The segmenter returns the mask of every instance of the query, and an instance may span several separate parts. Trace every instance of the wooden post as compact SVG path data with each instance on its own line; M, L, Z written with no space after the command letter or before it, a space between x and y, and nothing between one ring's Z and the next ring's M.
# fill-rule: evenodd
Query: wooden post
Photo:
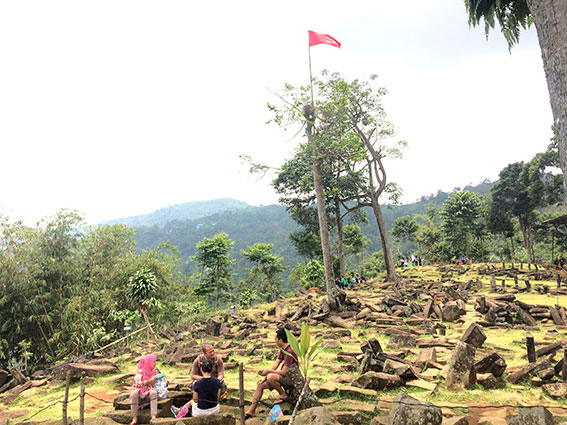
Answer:
M244 382L243 367L243 363L239 363L239 397L240 419L240 425L244 425L245 423L245 419L244 398Z
M527 279L526 278L525 283L527 291L531 291L531 284L529 280Z
M507 268L505 266L505 264L506 263L502 262L502 269L503 269Z
M506 286L505 279L502 279L502 288L506 288Z
M535 343L534 338L529 332L526 336L527 352L528 359L529 363L535 363L536 361Z
M562 379L563 381L567 381L567 347L565 347L564 350L564 354L562 372Z
M561 286L561 276L558 272L556 275L557 288L560 288Z
M85 385L83 381L81 381L80 394L80 404L79 417L79 421L80 425L84 425L84 418L85 398Z
M66 383L65 388L64 399L62 403L62 423L63 425L67 425L67 410L69 393L70 381L70 371L68 371L66 375Z

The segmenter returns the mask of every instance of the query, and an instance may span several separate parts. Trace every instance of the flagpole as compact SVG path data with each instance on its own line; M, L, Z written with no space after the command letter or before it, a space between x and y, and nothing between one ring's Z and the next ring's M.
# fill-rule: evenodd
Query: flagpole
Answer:
M314 108L314 98L313 91L312 76L312 72L311 57L310 50L309 39L308 42L308 47L309 61L309 65L310 83L311 99L312 105Z

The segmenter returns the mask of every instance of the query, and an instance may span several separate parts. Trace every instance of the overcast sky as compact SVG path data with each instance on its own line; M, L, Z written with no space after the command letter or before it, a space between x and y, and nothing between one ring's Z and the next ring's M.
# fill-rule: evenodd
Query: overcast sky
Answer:
M551 136L552 116L535 29L522 33L519 45L510 54L502 35L496 31L486 40L483 28L469 29L463 0L331 1L120 1L34 1L2 1L0 7L0 212L31 224L61 208L79 209L90 223L144 213L182 202L229 197L257 205L277 202L269 180L250 176L238 156L243 153L276 167L289 157L300 140L265 122L270 118L265 103L278 101L269 91L278 91L286 81L296 85L308 83L307 29L327 33L342 42L341 50L325 45L312 47L313 72L338 71L348 79L365 78L374 73L390 93L384 103L390 118L396 125L398 138L409 141L404 159L387 163L391 176L404 190L403 202L411 202L424 195L497 177L499 171L511 162L530 159L535 153L545 150Z

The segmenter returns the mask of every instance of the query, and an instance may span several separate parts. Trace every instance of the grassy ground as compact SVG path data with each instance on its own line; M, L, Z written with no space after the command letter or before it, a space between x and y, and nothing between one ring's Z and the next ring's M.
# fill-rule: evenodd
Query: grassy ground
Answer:
M443 379L437 378L437 387L433 392L409 386L381 392L376 396L345 396L336 391L323 396L325 403L333 409L350 411L357 402L376 404L382 399L384 408L389 407L388 403L398 392L403 391L417 398L430 401L459 413L468 412L467 406L512 404L517 405L541 404L567 407L567 400L552 400L541 389L526 383L513 385L503 382L500 388L488 390L476 385L466 392L454 392L447 389ZM343 364L335 358L339 351L359 353L362 340L376 337L383 347L387 346L389 337L373 328L356 327L351 333L351 339L341 341L342 349L325 349L314 362L311 369L312 387L316 388L326 384L334 383L338 376L329 370L329 366ZM47 406L55 404L40 414L39 418L56 419L61 418L61 404L56 402L63 399L64 384L33 388L25 392L9 405L0 409L11 411L27 409L28 414L12 422L17 422ZM507 328L485 330L487 337L484 347L491 348L503 355L509 367L524 364L526 330ZM231 356L230 361L244 362L246 371L244 385L249 399L259 377L256 371L272 365L276 353L274 345L267 342L273 339L273 324L270 325L261 363L249 364L250 359L245 356ZM124 390L128 385L104 382L104 378L98 378L87 385L87 392L109 401L119 392ZM516 293L516 298L528 304L545 305L567 305L567 296L532 293ZM443 272L431 265L400 270L402 279L413 279L438 282ZM464 323L445 323L447 330L446 337L459 339L469 323L482 318L474 310L474 294L468 304ZM539 326L539 331L530 331L536 341L549 343L567 338L567 330L562 329L556 330L551 321ZM480 278L483 282L483 289L478 293L489 296L490 277L479 275L478 266L474 266L464 274L453 274L453 279L460 281ZM87 415L99 415L112 407L97 400L87 397ZM166 376L175 378L188 377L190 371L189 367L181 369L165 365L159 366ZM262 314L272 306L264 303L243 313L260 321ZM116 359L122 373L133 372L136 367L135 359L123 359ZM238 388L238 369L226 370L225 378L230 388ZM375 296L381 283L376 279L372 289L366 292L353 291L353 295L360 298ZM69 416L78 418L78 399L68 406ZM79 394L80 383L73 383L70 390L70 400ZM313 333L322 333L330 329L326 324L312 327ZM539 282L534 280L532 287L538 284L547 284L552 289L556 287L555 281ZM440 350L440 358L448 360L451 351ZM415 358L419 353L419 348L413 348L408 358ZM513 279L506 279L508 290L512 290L514 283ZM250 349L257 341L252 339L247 345ZM360 374L353 370L352 375L357 378ZM367 420L373 415L366 411ZM501 278L496 279L500 286Z

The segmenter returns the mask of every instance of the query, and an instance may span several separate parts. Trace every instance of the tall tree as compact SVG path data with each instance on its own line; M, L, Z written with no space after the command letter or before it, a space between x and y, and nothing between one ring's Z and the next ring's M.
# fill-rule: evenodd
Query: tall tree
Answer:
M360 228L357 224L349 224L344 227L344 247L346 251L351 253L355 256L357 271L360 272L360 255L361 251L371 244L371 240L365 236L362 232Z
M338 143L331 143L325 150L325 159L323 168L322 181L324 189L326 208L330 230L336 229L337 235L336 245L341 275L346 273L343 248L343 223L346 216L350 214L351 221L358 222L365 222L365 213L357 207L345 209L342 204L356 197L358 192L355 181L362 177L345 164L357 160L357 156L362 158L358 144L345 140ZM315 201L315 197L311 167L313 160L310 153L312 150L306 145L300 145L293 158L285 162L279 170L277 177L273 181L273 185L276 191L280 196L279 201L286 206L291 215L299 224L313 232L318 229L318 222L313 205Z
M304 264L307 264L307 259L312 260L316 258L320 258L322 254L320 241L316 233L308 229L304 229L289 234L289 238L298 253L304 260Z
M554 121L553 129L557 140L559 150L560 166L563 172L563 190L567 194L567 101L567 35L567 0L464 0L469 16L470 25L477 25L484 21L486 33L493 29L498 22L510 47L519 42L520 28L528 28L533 21L537 30L548 87Z
M537 154L533 159L526 163L520 162L509 164L499 174L499 182L491 189L492 202L497 211L504 215L509 214L517 219L523 238L525 248L529 262L535 262L533 233L534 229L535 210L558 201L560 194L559 183L563 178L559 175L554 175L547 171L548 166L557 165L557 152L553 142L546 152Z
M247 250L241 250L242 255L255 265L248 271L250 281L258 284L259 288L258 293L269 293L271 297L271 302L275 301L280 292L281 274L286 268L283 264L283 257L272 254L273 244L258 243L247 247Z
M404 241L409 242L415 242L416 240L417 233L419 229L419 225L416 220L407 216L402 216L395 219L394 224L391 231L392 236L398 240L400 244Z
M148 310L151 305L155 304L156 300L153 295L157 291L158 287L155 274L150 269L142 269L135 272L129 279L127 289L128 297L135 305L139 310L144 320L147 327L146 331L147 339L149 339L151 333L155 335L150 323L148 315Z
M279 108L269 104L269 108L275 113L273 121L285 128L299 125L305 130L306 141L305 148L309 158L317 211L317 216L325 274L325 279L329 305L330 309L336 311L340 309L339 300L334 279L334 275L325 195L323 179L326 158L332 144L341 141L340 137L335 137L340 130L336 122L321 119L316 123L317 119L328 111L328 105L318 99L314 101L309 94L309 88L305 87L296 88L288 84L284 88L283 94L279 97L283 100L283 106Z
M451 248L454 255L465 254L469 259L471 256L471 249L472 237L481 225L480 221L481 213L481 201L478 195L472 192L466 191L460 191L449 197L445 202L441 211L442 223L442 228L448 243Z
M496 204L492 198L488 208L487 227L490 232L495 235L502 235L505 242L505 254L508 261L512 261L514 254L514 245L513 241L514 233L514 226L512 220L512 213L502 205Z
M401 158L401 149L406 146L406 142L388 143L394 134L394 125L387 120L385 110L382 104L382 98L387 92L383 87L374 87L372 83L376 80L378 76L372 75L369 81L363 82L355 80L348 84L339 74L333 73L322 85L322 90L325 94L327 100L326 104L333 106L334 121L342 130L356 140L365 151L362 168L366 174L366 179L356 179L359 192L357 196L352 198L357 207L368 206L372 208L379 230L385 261L387 280L392 281L398 281L396 273L387 230L381 210L381 202L387 194L395 203L400 193L399 188L393 183L388 182L386 168L384 162L387 158ZM349 137L343 136L347 141Z
M232 282L232 275L231 266L235 261L229 259L229 251L234 247L235 242L229 239L227 234L223 232L213 236L212 238L205 238L195 246L196 255L192 258L201 268L201 273L200 280L195 290L199 294L214 294L215 305L218 309L221 291L230 289Z

